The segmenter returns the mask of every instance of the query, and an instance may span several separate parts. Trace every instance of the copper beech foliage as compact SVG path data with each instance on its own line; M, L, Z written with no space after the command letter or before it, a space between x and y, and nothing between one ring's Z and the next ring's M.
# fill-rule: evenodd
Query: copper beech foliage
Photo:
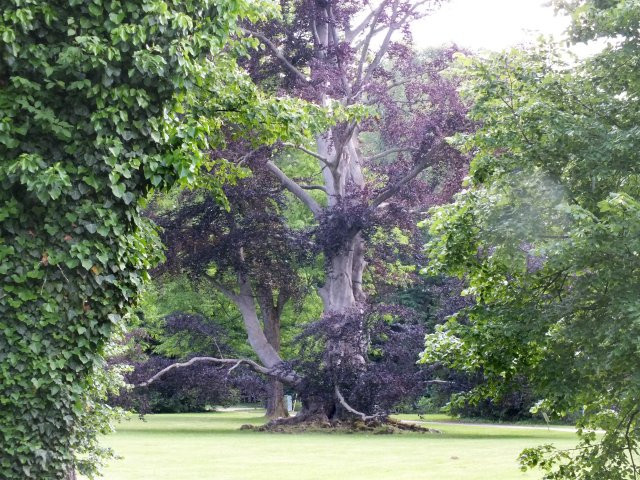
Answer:
M392 241L378 241L395 230L412 239L420 212L451 198L467 171L467 157L448 145L446 137L474 128L466 116L467 108L457 94L459 79L446 73L457 50L453 47L418 53L410 41L409 23L439 6L435 1L386 0L379 2L302 0L281 2L282 18L245 26L244 32L260 43L242 63L255 81L268 90L311 101L320 106L367 107L373 114L361 119L346 120L316 133L312 142L281 142L270 148L255 148L244 142L229 144L224 156L250 167L253 176L226 190L232 210L225 212L201 194L191 193L184 197L178 212L165 214L161 220L169 249L167 268L178 268L208 279L213 287L227 295L241 310L251 345L262 366L303 396L304 414L338 418L349 413L336 402L335 387L344 388L344 396L367 412L388 407L394 402L380 400L381 388L365 400L365 385L382 384L381 377L373 381L370 358L373 330L407 315L374 316L383 323L366 320L373 315L368 296L373 292L365 284L373 265L377 275L384 274L385 264L381 259L397 255ZM286 361L268 344L257 317L264 314L265 297L276 312L286 302L306 293L314 287L324 302L324 315L309 332L321 340L322 348L310 356ZM284 212L294 204L302 220L298 226L290 225ZM316 269L311 282L307 282L309 269ZM364 384L356 391L354 377ZM407 358L418 353L413 348Z

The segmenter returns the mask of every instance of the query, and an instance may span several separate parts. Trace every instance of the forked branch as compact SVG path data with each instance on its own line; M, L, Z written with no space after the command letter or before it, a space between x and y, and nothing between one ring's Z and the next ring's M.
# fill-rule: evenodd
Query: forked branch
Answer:
M267 168L279 179L283 186L297 197L308 207L317 219L322 213L322 208L311 195L308 194L303 188L290 178L271 161L266 162Z
M177 362L170 365L161 370L144 382L143 382L135 386L140 387L145 387L151 384L173 370L191 366L197 363L213 363L223 365L231 365L230 372L242 364L249 366L253 371L267 375L271 375L271 370L266 368L252 360L243 358L238 359L207 357L194 357L185 362Z

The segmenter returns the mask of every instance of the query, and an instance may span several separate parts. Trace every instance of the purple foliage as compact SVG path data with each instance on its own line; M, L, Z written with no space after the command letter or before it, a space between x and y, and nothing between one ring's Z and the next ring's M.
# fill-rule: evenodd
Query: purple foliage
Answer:
M389 412L397 403L414 400L423 395L432 376L433 367L418 366L415 361L423 347L423 339L427 328L418 322L414 310L396 305L377 305L366 310L353 310L347 313L327 314L306 328L299 338L301 345L301 357L294 364L297 371L304 373L307 383L305 387L317 396L332 397L335 384L342 389L349 404L355 408L370 412ZM327 357L332 354L327 345L342 345L343 351L358 351L366 361L352 362L353 357L338 359Z
M116 397L110 399L110 404L120 406L141 413L202 411L209 405L227 404L244 400L249 401L263 401L266 397L267 388L265 380L256 373L236 368L231 374L228 367L208 364L196 364L186 368L172 370L147 387L123 391ZM159 371L179 360L185 361L194 356L236 356L237 352L230 346L225 329L203 316L178 312L174 312L165 318L165 333L169 335L176 334L189 336L193 349L186 358L178 359L151 353L145 353L140 347L141 341L148 342L152 341L143 330L137 330L132 333L139 340L133 344L127 355L111 359L115 363L132 365L133 370L125 376L130 385L138 385L146 381ZM151 345L148 350L153 351Z
M298 278L295 267L309 263L312 253L309 232L294 230L288 227L282 213L283 203L282 187L269 175L262 173L254 159L254 174L235 185L226 187L225 192L230 204L230 210L226 210L216 199L202 191L186 191L181 194L178 209L169 212L152 214L152 218L162 227L162 237L167 249L167 260L157 272L188 273L192 278L203 277L226 286L230 279L229 289L233 288L236 273L247 274L262 286L288 293L289 298L303 294L305 286ZM215 273L209 269L215 264Z
M243 62L246 68L263 89L324 104L329 98L344 105L365 104L375 107L381 114L359 123L343 122L316 137L321 175L328 205L319 205L303 189L318 182L318 175L291 180L274 166L279 151L266 148L255 150L244 141L230 141L226 151L213 153L250 167L253 175L225 189L231 208L228 212L203 192L184 192L179 210L155 215L169 250L163 270L207 278L231 299L241 286L238 279L249 279L258 302L262 289L271 302L276 292L285 300L304 297L309 287L302 281L301 268L325 262L325 283L321 289L326 312L299 337L301 357L282 367L293 367L303 379L296 389L310 391L332 402L334 385L341 386L349 403L369 413L375 407L386 411L402 398L420 395L432 373L429 368L416 366L426 327L409 310L376 304L393 289L392 282L379 282L383 291L368 301L362 287L365 267L377 278L387 278L386 266L398 259L410 264L420 264L420 237L415 223L429 207L448 201L459 188L468 167L468 158L447 144L446 137L475 128L466 118L467 109L457 94L458 79L444 73L457 50L453 47L418 55L411 44L409 23L421 14L414 0L296 0L282 0L283 19L245 27L264 45ZM315 225L307 230L289 229L283 215L285 187L314 213ZM372 245L372 233L399 227L414 237L407 246ZM368 156L361 149L362 134L369 134L379 148ZM379 42L370 38L374 32L396 31ZM364 12L371 12L368 23L357 33ZM439 5L440 1L423 2L426 9ZM344 284L349 291L344 295L337 293ZM279 298L273 311L282 312ZM452 300L446 308L455 309L457 300ZM190 329L185 321L179 328Z

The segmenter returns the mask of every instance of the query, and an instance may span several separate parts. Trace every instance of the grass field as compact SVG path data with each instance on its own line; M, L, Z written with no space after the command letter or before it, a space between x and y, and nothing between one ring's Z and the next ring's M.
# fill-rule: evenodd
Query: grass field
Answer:
M114 448L123 458L112 462L105 472L105 480L369 480L493 480L534 479L542 477L538 472L520 473L516 459L523 448L543 443L554 443L559 446L569 447L575 444L576 435L571 431L557 431L539 427L472 426L449 423L432 424L442 432L438 434L422 434L406 433L395 435L310 433L292 435L239 430L240 425L247 423L258 424L264 422L260 411L197 414L149 415L144 422L134 418L121 424L117 433L106 438L104 443ZM427 420L446 421L444 416L427 416ZM402 416L407 419L418 419L414 416Z

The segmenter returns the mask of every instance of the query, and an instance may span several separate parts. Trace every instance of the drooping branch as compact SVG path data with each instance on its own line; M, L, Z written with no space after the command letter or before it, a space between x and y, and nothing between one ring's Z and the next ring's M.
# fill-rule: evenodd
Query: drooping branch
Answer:
M184 362L177 362L170 365L161 370L145 381L134 386L137 387L145 387L150 385L160 379L168 373L174 370L189 367L198 363L211 363L221 365L231 365L228 372L230 373L241 365L245 365L255 372L271 377L276 378L282 382L294 385L300 381L300 377L294 372L284 369L279 365L270 369L265 367L250 359L242 358L193 357L189 360Z
M342 395L337 385L335 387L335 393L338 400L343 407L348 411L360 417L364 421L370 420L374 419L379 418L379 415L367 415L355 409L348 404Z
M305 83L309 82L309 78L305 75L292 64L282 53L277 46L261 33L243 29L243 33L253 36L258 39L270 49L273 53L286 67L290 71L294 74Z
M213 363L223 365L231 365L230 371L242 364L249 366L253 370L258 373L269 375L271 374L271 370L266 368L252 360L243 358L238 359L207 357L194 357L185 362L177 362L170 365L161 370L144 382L136 385L136 387L144 387L148 386L173 370L188 367L200 362L205 363Z
M283 186L301 200L314 215L317 219L322 214L322 207L316 202L314 198L309 195L303 188L290 178L271 161L266 162L267 168L279 179Z

